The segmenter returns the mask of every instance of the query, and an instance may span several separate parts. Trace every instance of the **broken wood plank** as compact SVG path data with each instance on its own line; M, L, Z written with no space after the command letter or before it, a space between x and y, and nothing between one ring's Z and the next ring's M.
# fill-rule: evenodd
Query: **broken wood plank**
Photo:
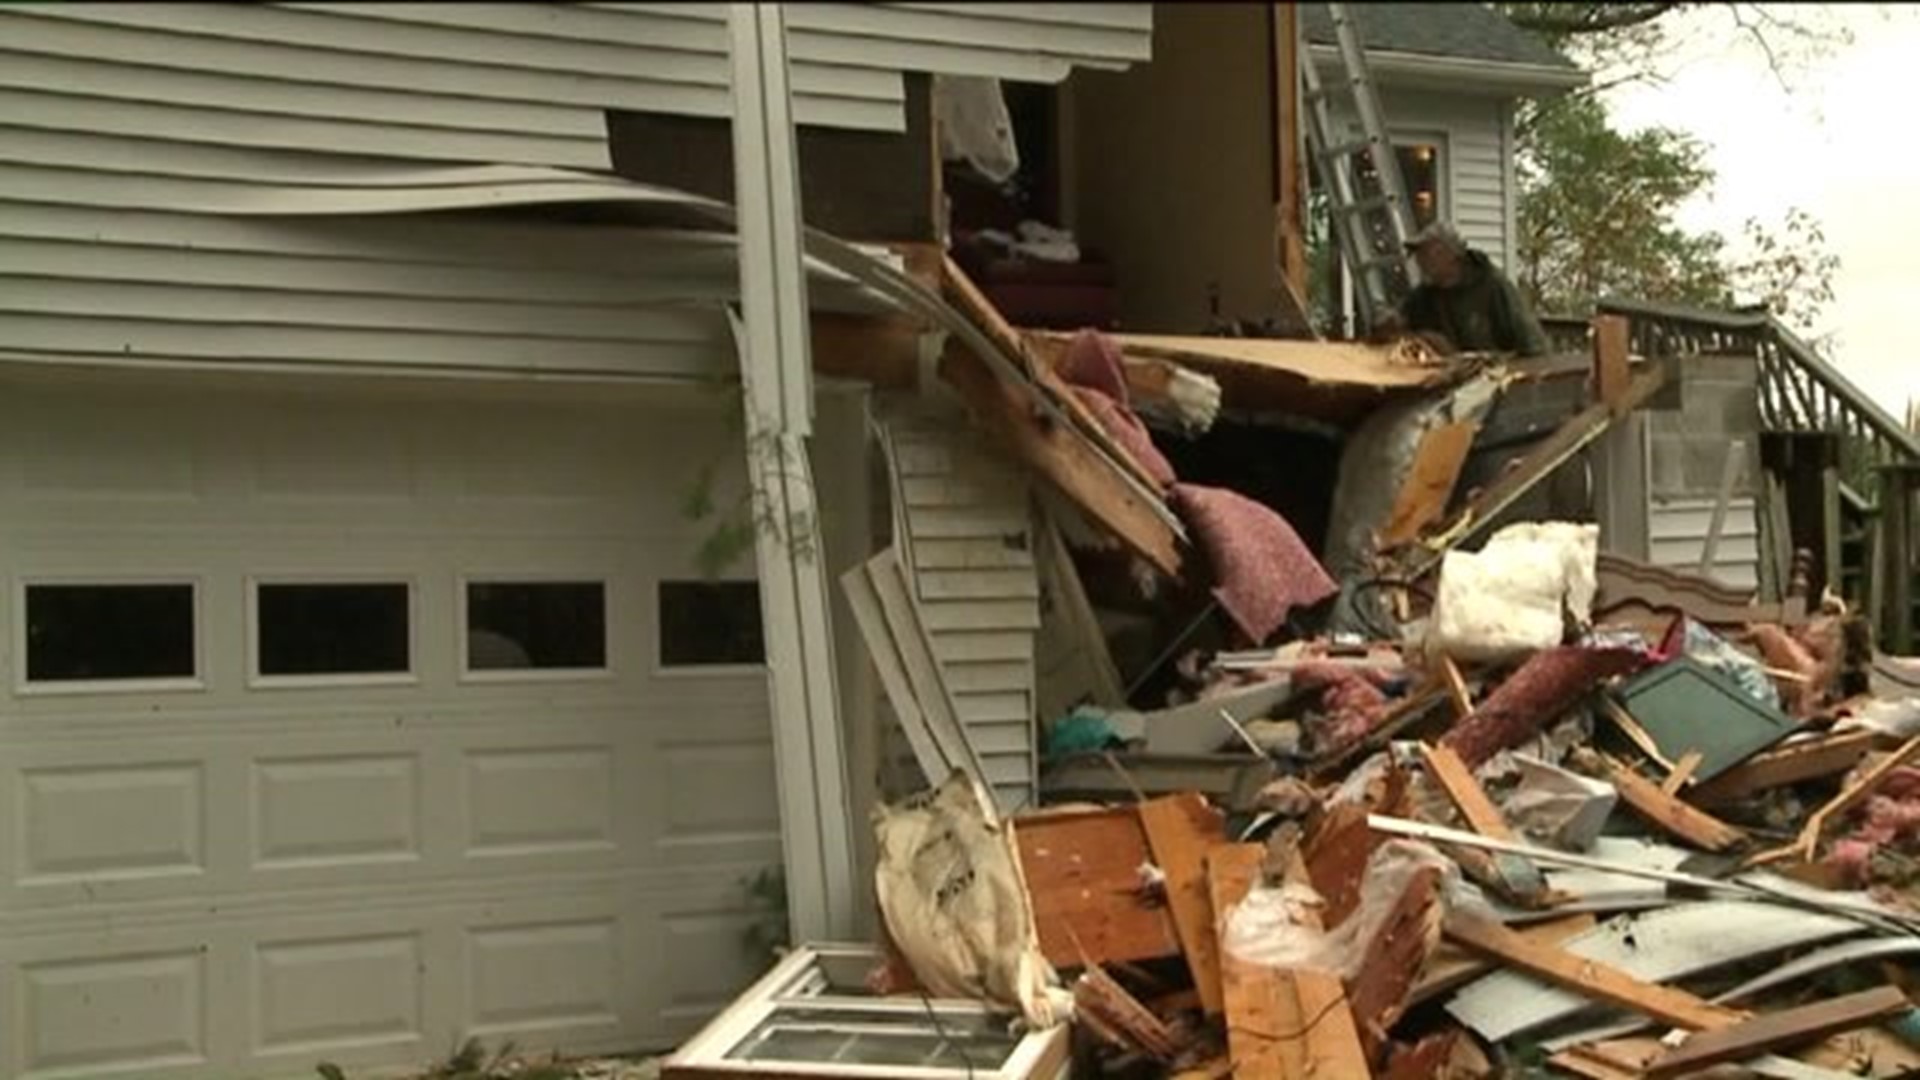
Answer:
M1373 852L1383 841L1367 825L1368 809L1363 805L1348 803L1336 807L1322 818L1307 840L1303 853L1312 887L1324 900L1323 918L1328 926L1339 926L1358 905L1361 884Z
M943 255L941 266L942 294L953 305L1029 377L1034 376L1040 367L1020 332L1012 326L950 255Z
M1683 755L1659 786L1661 791L1668 796L1675 796L1689 783L1693 775L1704 759L1703 753L1697 749L1690 749Z
M1389 1031L1405 1012L1411 990L1441 938L1440 870L1424 866L1413 874L1371 940L1365 943L1361 964L1345 986L1354 1021L1369 1045L1384 1046Z
M1905 994L1892 986L1880 986L1871 990L1768 1013L1719 1030L1699 1032L1649 1064L1644 1074L1651 1080L1659 1080L1719 1064L1738 1061L1803 1044L1908 1012L1912 1007Z
M1850 783L1830 801L1819 808L1808 818L1798 838L1791 844L1757 856L1749 860L1749 865L1756 866L1792 859L1811 860L1828 821L1839 818L1866 799L1892 772L1920 756L1920 736L1915 736L1885 757L1864 775Z
M1746 1019L1745 1013L1715 1005L1683 990L1643 981L1623 971L1577 955L1559 947L1532 941L1493 921L1456 911L1448 916L1444 925L1446 935L1466 946L1555 985L1561 986L1603 1003L1631 1010L1672 1026L1695 1030L1726 1027Z
M1493 802L1455 751L1449 746L1422 744L1420 748L1431 777L1438 783L1474 832L1495 839L1511 841L1517 839Z
M1442 517L1451 498L1480 426L1475 420L1438 425L1426 431L1416 449L1405 479L1396 496L1386 524L1381 531L1378 546L1384 550L1399 546L1417 538L1422 530Z
M1624 411L1623 404L1627 398L1631 380L1629 324L1627 317L1616 315L1597 315L1592 319L1594 388L1597 401L1617 414Z
M1494 968L1494 964L1468 949L1444 940L1436 951L1409 995L1409 1005L1417 1005L1462 986ZM1518 927L1512 932L1540 944L1557 945L1598 925L1593 913L1581 913Z
M1123 806L1097 810L1044 813L1014 818L1009 826L1027 888L1042 954L1056 969L1071 970L1090 960L1104 964L1175 957L1181 950L1178 932L1167 906L1143 892L1138 868L1151 858L1147 835L1133 807Z
M1624 803L1642 817L1671 835L1706 851L1723 852L1738 846L1745 841L1745 833L1663 791L1659 786L1618 760L1603 756L1606 779L1614 785Z
M1412 1046L1395 1046L1389 1056L1382 1080L1428 1080L1445 1075L1444 1071L1454 1052L1455 1046L1463 1032L1456 1028L1429 1036Z
M1224 1007L1220 961L1220 950L1205 861L1206 851L1225 842L1223 817L1198 794L1186 793L1140 803L1138 810L1153 859L1165 875L1168 900L1180 941L1204 1008L1209 1015L1218 1015Z
M1164 505L1156 506L1129 482L1126 471L1105 459L1083 434L1042 418L1040 390L1032 385L1015 385L998 378L970 349L950 342L939 364L940 376L957 390L982 424L1070 500L1161 573L1177 579L1182 563L1180 539L1163 515L1170 513Z

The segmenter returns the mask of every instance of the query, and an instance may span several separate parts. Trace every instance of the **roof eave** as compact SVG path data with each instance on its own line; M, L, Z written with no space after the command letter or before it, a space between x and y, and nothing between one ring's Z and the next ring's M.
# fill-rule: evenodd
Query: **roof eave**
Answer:
M1532 95L1557 93L1587 85L1591 75L1580 68L1370 49L1366 53L1369 69L1378 78L1398 84L1424 84L1489 93ZM1340 61L1337 46L1312 44L1309 52L1318 67L1338 69Z

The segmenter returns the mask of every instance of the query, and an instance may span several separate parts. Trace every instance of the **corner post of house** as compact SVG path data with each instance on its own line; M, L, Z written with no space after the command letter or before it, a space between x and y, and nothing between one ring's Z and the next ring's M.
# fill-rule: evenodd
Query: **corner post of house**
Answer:
M795 942L847 939L852 933L858 907L854 885L853 825L835 679L829 586L807 440L812 433L813 392L796 140L792 117L783 4L731 3L729 21L741 312L732 319L744 391L747 459L755 506L755 542L766 646L772 728L791 929Z

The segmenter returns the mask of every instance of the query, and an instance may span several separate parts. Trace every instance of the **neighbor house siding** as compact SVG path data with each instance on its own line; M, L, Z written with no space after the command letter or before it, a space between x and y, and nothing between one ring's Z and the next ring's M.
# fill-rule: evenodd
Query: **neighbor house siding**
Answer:
M1380 101L1390 133L1398 140L1443 139L1442 209L1468 243L1482 250L1504 269L1513 266L1510 226L1512 193L1510 187L1508 99L1399 88L1384 86ZM1334 111L1334 122L1356 135L1360 127L1349 106L1343 101ZM1337 78L1337 70L1327 70L1322 78Z

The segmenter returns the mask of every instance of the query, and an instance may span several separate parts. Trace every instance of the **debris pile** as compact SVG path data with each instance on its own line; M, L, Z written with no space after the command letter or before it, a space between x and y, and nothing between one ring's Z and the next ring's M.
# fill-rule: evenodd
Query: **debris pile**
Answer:
M988 739L947 678L974 690L999 637L953 640L952 580L913 599L908 571L925 556L913 531L842 581L886 695L929 789L874 811L879 939L871 948L801 948L665 1066L666 1077L752 1074L869 1077L892 1065L922 1077L1055 1077L1070 1056L1074 1076L1303 1077L1681 1076L1715 1068L1773 1077L1893 1076L1920 1069L1920 1022L1907 993L1920 949L1920 675L1876 651L1861 619L1834 601L1809 614L1801 574L1777 601L1600 550L1596 526L1553 521L1507 524L1473 551L1456 549L1663 384L1659 369L1633 375L1623 394L1588 405L1450 511L1469 444L1506 376L1363 357L1372 390L1417 377L1442 396L1348 447L1353 461L1406 460L1398 496L1360 499L1332 515L1342 554L1323 562L1270 506L1194 479L1156 450L1133 406L1175 360L1220 381L1207 409L1278 395L1344 409L1318 344L1087 335L1027 337L974 311L974 321L1004 346L1012 399L1052 401L1059 415L1003 406L997 414L1028 460L1081 510L1043 516L1042 577L1064 580L1053 617L1083 678L1031 735L1045 755L1037 800L1009 799L1008 728ZM1217 640L1196 647L1182 631L1146 668L1175 685L1122 684L1073 562L1054 553L1069 527L1110 530L1110 549L1169 574L1159 601L1205 603ZM1367 482L1342 459L1340 484ZM996 549L983 565L1020 564Z

